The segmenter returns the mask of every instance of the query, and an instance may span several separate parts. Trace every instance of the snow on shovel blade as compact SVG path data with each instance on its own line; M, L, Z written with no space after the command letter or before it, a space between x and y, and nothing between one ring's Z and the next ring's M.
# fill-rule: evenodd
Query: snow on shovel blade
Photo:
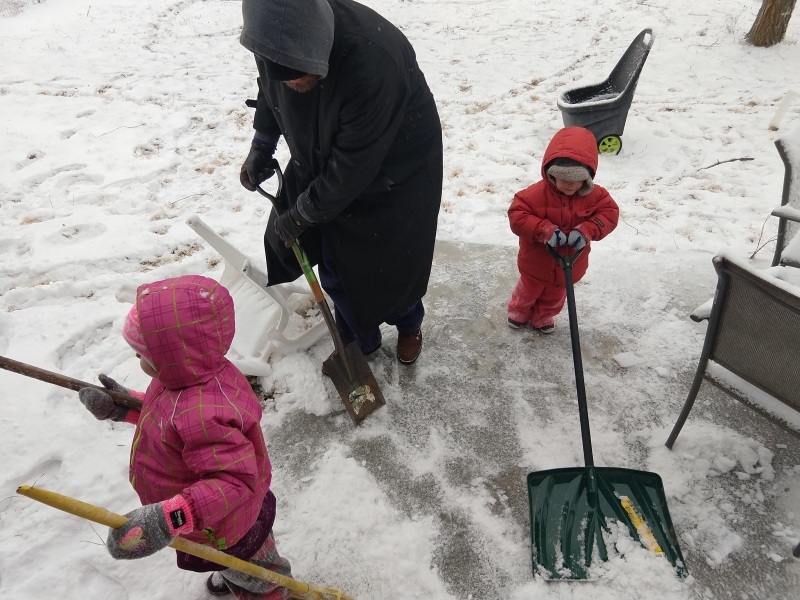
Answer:
M602 531L610 532L606 520L615 520L626 525L632 538L641 542L645 548L669 560L681 578L688 574L667 506L662 480L656 473L620 468L590 466L549 470L530 473L527 478L531 524L531 548L534 574L538 573L547 579L560 580L586 579L595 548L597 557L604 561L609 558Z
M355 425L357 425L373 412L385 404L385 400L372 372L358 345L354 342L346 347L344 358L337 353L324 362L324 368L329 375Z

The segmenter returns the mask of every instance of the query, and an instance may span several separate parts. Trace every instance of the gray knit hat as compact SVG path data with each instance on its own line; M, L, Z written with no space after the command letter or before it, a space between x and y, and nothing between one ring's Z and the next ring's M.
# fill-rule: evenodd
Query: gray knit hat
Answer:
M242 0L243 26L240 42L245 48L280 65L305 73L314 74L326 77L328 70L328 61L333 42L334 30L334 17L332 9L326 0Z
M588 195L592 191L593 187L592 170L587 166L575 160L564 157L555 159L548 164L546 171L547 178L554 186L556 178L568 181L584 181L584 185L579 189L577 193L582 196Z

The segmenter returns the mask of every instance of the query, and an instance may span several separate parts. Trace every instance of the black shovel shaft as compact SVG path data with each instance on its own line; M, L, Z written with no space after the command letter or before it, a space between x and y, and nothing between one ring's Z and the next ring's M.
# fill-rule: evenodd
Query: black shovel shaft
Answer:
M582 442L584 454L585 466L594 466L589 420L583 369L575 298L572 271L572 266L583 251L583 249L570 256L560 256L553 248L548 245L548 249L564 272L570 330L579 412Z

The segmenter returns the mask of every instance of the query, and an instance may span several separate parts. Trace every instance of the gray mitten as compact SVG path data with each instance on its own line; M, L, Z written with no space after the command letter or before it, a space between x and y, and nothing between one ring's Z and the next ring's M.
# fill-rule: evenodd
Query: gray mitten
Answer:
M567 237L560 229L556 229L546 243L552 247L559 247L567 243Z
M118 560L127 560L149 556L170 545L179 533L185 533L192 530L192 517L185 499L180 495L165 501L146 505L127 513L128 520L121 528L109 530L106 545L109 554Z
M95 388L84 388L79 391L79 399L89 412L98 420L110 420L118 422L124 421L128 413L129 408L116 404L110 396L102 391ZM104 374L100 374L98 378L105 388L115 392L131 395L131 391L120 384L113 379Z
M125 387L120 384L115 380L106 375L102 373L98 375L98 379L105 388L115 392L117 392L128 395L131 395L131 390Z
M576 229L569 232L568 241L570 247L576 250L580 250L586 246L587 240L584 234Z
M178 534L192 532L193 520L187 501L181 494L163 502L146 505L126 514L129 520L119 528L109 530L106 546L111 556L116 559L135 559L149 556L169 545Z
M129 409L126 407L116 404L110 396L102 391L95 388L83 388L79 390L79 398L81 402L94 417L99 420L110 420L118 422L124 421Z

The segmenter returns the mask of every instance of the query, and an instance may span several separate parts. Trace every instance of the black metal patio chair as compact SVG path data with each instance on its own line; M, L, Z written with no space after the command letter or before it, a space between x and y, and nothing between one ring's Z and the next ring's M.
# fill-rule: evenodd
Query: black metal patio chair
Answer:
M800 268L800 211L800 126L796 126L791 132L775 141L776 147L785 167L785 171L781 206L773 210L771 214L779 218L779 223L776 249L773 257L772 266L788 266ZM791 243L793 247L791 252L785 252Z
M719 277L703 347L695 377L680 415L666 443L667 447L672 447L690 412L704 378L779 426L795 435L800 435L800 289L766 273L753 270L743 264L724 256L716 256L712 261ZM691 315L696 322L705 319L705 315Z

